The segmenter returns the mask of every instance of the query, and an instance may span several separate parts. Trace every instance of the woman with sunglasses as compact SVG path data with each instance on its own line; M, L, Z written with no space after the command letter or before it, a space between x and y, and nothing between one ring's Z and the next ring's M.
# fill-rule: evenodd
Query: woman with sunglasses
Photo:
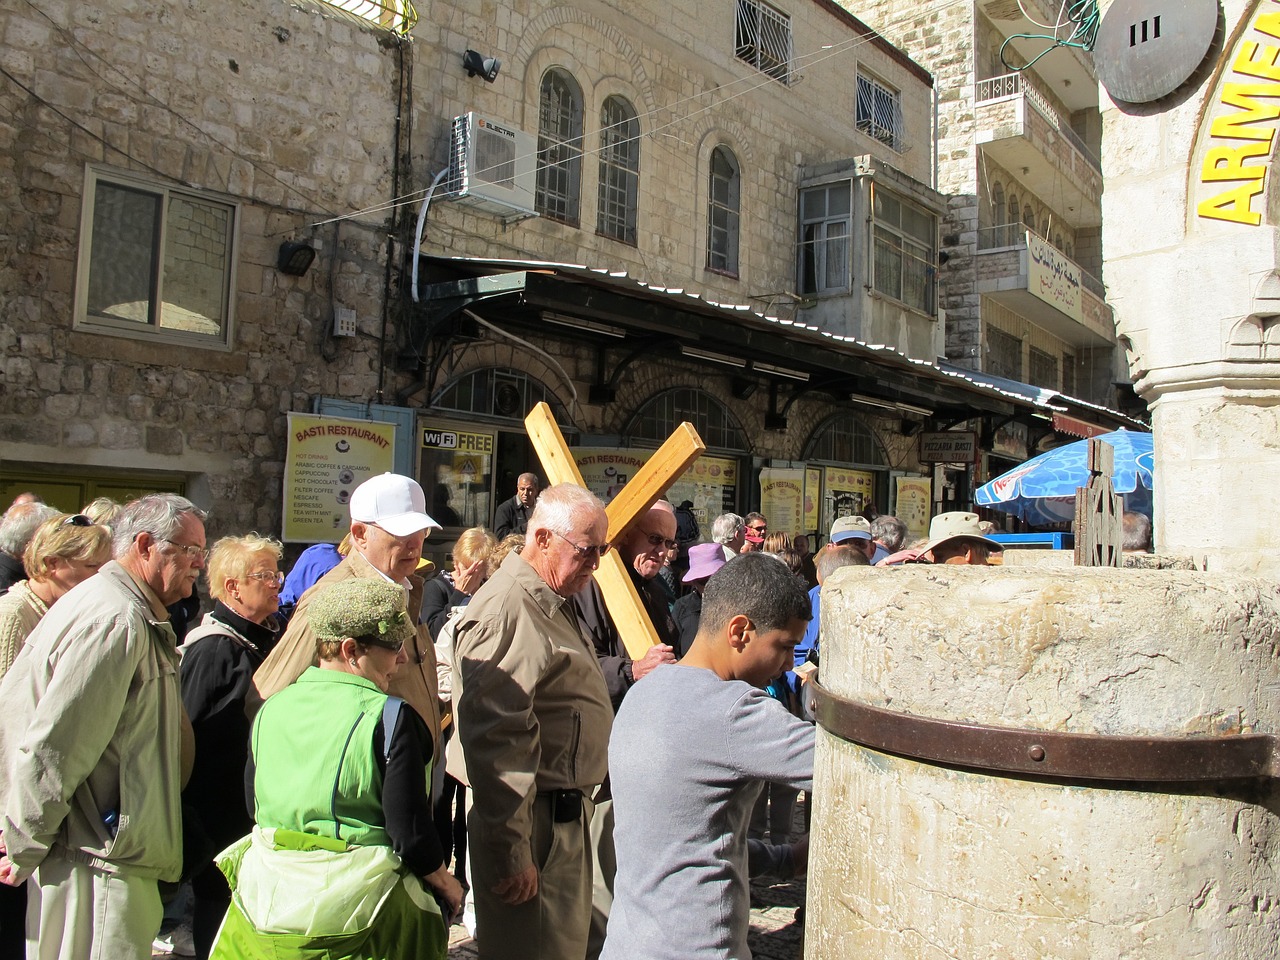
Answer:
M0 599L0 677L7 673L27 637L53 604L73 587L95 574L100 567L111 559L111 537L108 528L93 524L86 516L58 514L38 526L22 556L27 579L15 583Z
M433 737L422 718L401 699L387 696L391 678L407 660L403 643L415 635L402 588L388 581L360 578L333 583L316 594L305 611L317 640L318 666L309 667L297 681L265 701L253 724L251 764L246 779L257 823L251 835L219 855L219 863L237 892L213 950L213 957L244 960L328 957L332 960L445 960L448 923L461 906L462 889L447 869L431 819L429 789Z
M194 896L192 932L196 956L207 959L215 934L230 902L230 890L211 857L223 847L245 835L253 825L243 803L244 771L248 756L249 721L245 701L252 688L253 673L274 646L279 630L274 616L279 606L281 543L252 533L244 536L222 538L213 545L207 564L209 591L216 604L200 625L190 630L181 648L181 692L195 735L195 765L183 796L188 856L200 863L189 868Z

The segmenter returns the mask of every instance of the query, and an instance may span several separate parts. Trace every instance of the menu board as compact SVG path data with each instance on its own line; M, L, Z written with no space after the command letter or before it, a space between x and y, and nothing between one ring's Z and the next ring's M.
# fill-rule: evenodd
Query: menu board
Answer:
M348 505L353 489L371 476L392 470L394 462L395 423L358 420L288 413L288 439L284 477L284 506L281 537L285 542L306 543L336 542L344 536L350 525Z

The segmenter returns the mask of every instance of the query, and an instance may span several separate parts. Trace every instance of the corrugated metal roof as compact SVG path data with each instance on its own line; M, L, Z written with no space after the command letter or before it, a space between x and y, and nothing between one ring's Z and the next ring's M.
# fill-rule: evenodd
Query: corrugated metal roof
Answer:
M451 257L433 255L431 259L441 263L483 270L550 272L594 283L602 283L661 301L670 301L679 308L726 315L737 321L758 324L764 328L785 329L789 335L832 347L849 355L868 358L942 382L977 392L991 394L1050 413L1065 412L1074 407L1090 410L1122 423L1146 430L1146 425L1122 413L1050 390L1012 380L974 372L945 362L931 362L910 357L887 345L872 344L797 321L763 313L748 305L720 302L682 287L668 287L631 277L627 270L536 260Z

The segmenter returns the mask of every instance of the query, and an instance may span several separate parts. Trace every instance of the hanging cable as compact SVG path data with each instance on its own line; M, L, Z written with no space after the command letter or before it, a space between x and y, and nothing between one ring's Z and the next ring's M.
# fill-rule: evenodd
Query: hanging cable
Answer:
M1001 44L999 54L1002 65L1010 72L1019 72L1029 68L1048 52L1060 47L1068 47L1088 51L1093 49L1100 23L1097 0L1073 0L1066 9L1067 21L1061 25L1075 24L1067 39L1060 38L1058 28L1036 23L1047 29L1054 29L1054 34L1038 34L1022 33L1012 35ZM1006 48L1015 40L1045 40L1049 45L1021 67L1010 64L1005 55Z
M420 208L413 245L409 253L412 257L411 278L411 295L414 302L419 302L418 285L419 248L422 240L427 212L433 195L439 184L447 174L449 168L445 167L433 179Z

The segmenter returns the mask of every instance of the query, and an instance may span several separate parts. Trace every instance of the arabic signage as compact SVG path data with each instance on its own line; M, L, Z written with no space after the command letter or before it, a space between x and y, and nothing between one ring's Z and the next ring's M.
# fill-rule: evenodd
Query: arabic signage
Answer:
M1028 292L1080 323L1084 322L1083 307L1081 297L1081 273L1079 267L1049 243L1033 233L1027 232L1028 274Z
M284 485L282 539L287 542L304 543L338 542L349 527L348 503L354 488L373 475L393 471L395 423L353 420L289 413Z
M919 450L919 460L923 463L967 463L975 461L977 454L977 436L975 432L953 431L920 433Z

